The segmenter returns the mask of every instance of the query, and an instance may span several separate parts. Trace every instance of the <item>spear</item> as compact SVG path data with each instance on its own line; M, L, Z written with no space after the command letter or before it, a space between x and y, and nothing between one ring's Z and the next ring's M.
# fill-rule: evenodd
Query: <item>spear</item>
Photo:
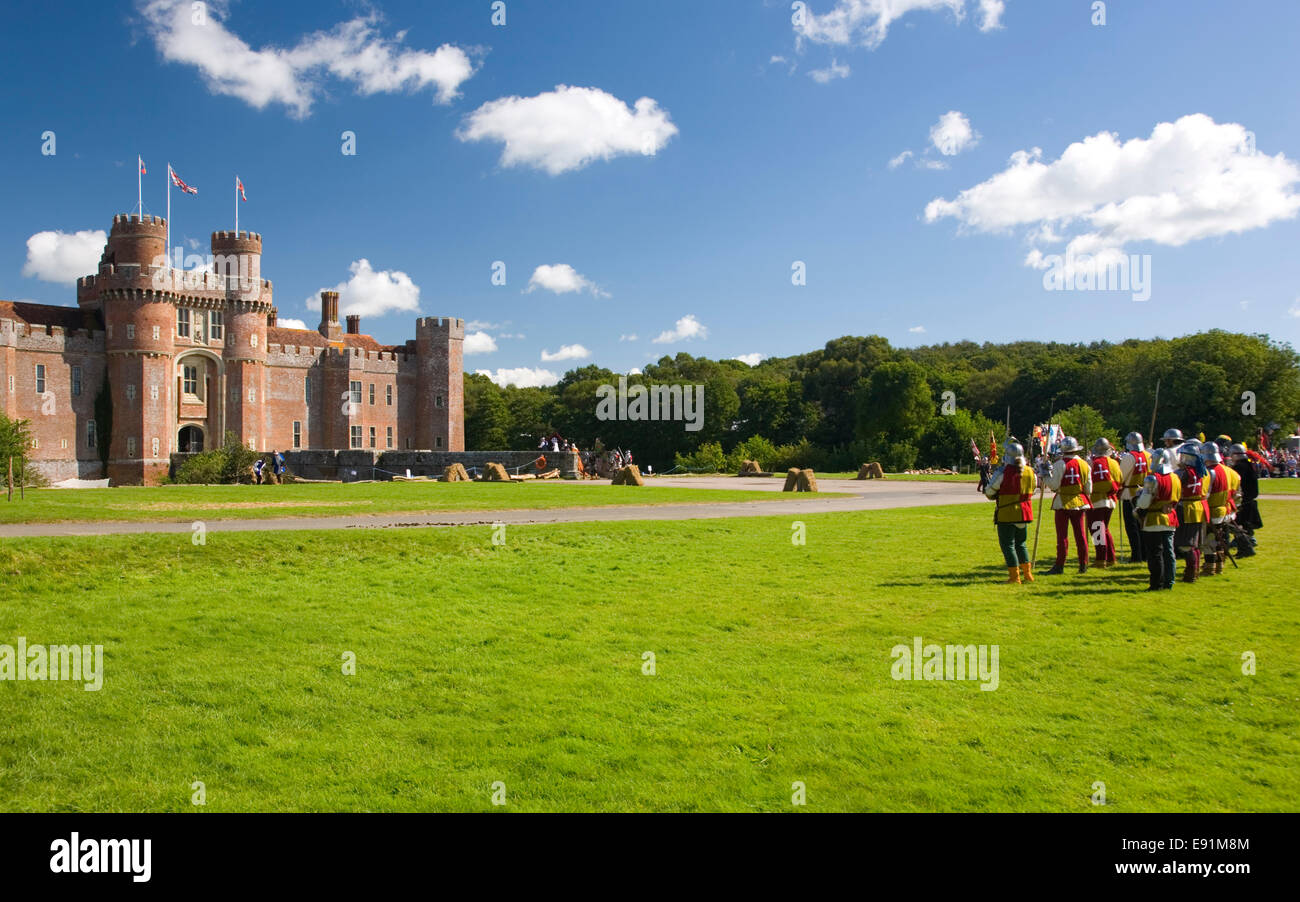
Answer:
M1148 439L1154 444L1155 441L1154 434L1158 404L1161 379L1158 377L1153 407L1153 410L1148 435Z
M1031 556L1031 570L1037 570L1036 561L1039 538L1041 530L1043 501L1045 494L1045 479L1039 485L1040 496L1039 500L1033 552ZM1055 395L1051 402L1048 420L1049 434L1044 440L1044 454L1046 458L1048 448L1047 441L1050 440L1051 420L1054 413Z

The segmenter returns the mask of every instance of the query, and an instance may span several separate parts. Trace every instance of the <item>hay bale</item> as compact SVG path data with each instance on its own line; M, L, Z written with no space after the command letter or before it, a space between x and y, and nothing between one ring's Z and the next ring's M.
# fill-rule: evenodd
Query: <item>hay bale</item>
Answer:
M759 463L753 460L744 461L740 470L740 475L755 474L763 472Z
M817 492L818 488L815 473L812 469L804 469L799 472L797 483L797 491L802 492Z
M786 492L796 491L797 484L799 479L799 475L801 471L797 468L790 468L787 473L786 481L782 490Z
M443 482L468 481L471 479L462 463L453 463L445 469L440 479Z
M644 480L636 464L626 466L615 472L612 481L612 485L643 486Z
M874 479L881 479L885 478L881 465L877 462L862 464L856 478L859 480Z
M483 481L506 482L511 481L509 474L503 464L494 462L488 462L484 468Z

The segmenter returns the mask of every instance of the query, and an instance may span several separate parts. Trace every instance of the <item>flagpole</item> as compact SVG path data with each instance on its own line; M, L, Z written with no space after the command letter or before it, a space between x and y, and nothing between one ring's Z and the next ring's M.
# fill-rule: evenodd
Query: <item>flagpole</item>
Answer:
M168 162L166 175L167 187L167 207L166 230L166 238L167 244L165 250L167 258L167 264L169 271L171 267L170 228L171 219L170 208L171 166Z
M138 154L137 167L138 193L138 209L141 220L143 216L142 199L142 174L140 170L142 169L142 159Z
M239 202L238 189L239 179L236 174L235 191L234 199L235 209L235 227L236 237L238 234L238 216Z

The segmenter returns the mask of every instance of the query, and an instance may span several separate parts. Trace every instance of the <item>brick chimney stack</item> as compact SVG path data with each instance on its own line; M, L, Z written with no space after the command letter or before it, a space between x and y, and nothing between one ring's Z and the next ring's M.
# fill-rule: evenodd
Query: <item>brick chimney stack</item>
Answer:
M347 334L355 335L360 334L360 315L348 315L346 318L346 330Z
M276 308L272 307L267 316L267 324L268 328L273 328L277 326L277 322L278 316Z
M335 291L321 291L321 320L318 330L327 340L336 341L340 339L342 330L338 321L338 308L339 294Z

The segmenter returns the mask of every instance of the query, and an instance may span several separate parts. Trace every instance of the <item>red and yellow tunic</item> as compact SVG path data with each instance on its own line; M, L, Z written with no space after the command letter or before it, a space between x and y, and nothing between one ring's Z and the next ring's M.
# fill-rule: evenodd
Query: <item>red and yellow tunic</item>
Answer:
M1033 521L1033 510L1031 499L1036 487L1036 477L1032 467L1009 464L1002 470L994 499L996 503L994 523L1028 523Z
M1052 505L1055 510L1072 510L1085 509L1091 506L1088 494L1091 478L1089 466L1079 457L1071 457L1064 460L1059 482L1056 488L1056 496Z
M1150 453L1146 451L1129 451L1125 453L1132 458L1132 468L1129 472L1125 483L1126 497L1133 500L1137 497L1150 470Z
M1211 470L1209 478L1208 502L1211 523L1220 523L1228 520L1235 509L1233 495L1240 488L1241 477L1235 470L1222 464L1218 464Z
M1092 489L1090 493L1090 501L1093 508L1115 508L1116 499L1123 483L1123 479L1119 463L1107 454L1092 458L1091 466Z
M1209 506L1206 501L1210 485L1210 477L1200 477L1192 467L1183 467L1179 473L1182 484L1182 492L1179 516L1182 525L1190 525L1207 522L1210 517Z
M1142 529L1149 531L1167 531L1173 529L1179 525L1176 509L1181 497L1181 484L1177 474L1149 474L1143 490L1151 495L1151 500L1142 515Z

